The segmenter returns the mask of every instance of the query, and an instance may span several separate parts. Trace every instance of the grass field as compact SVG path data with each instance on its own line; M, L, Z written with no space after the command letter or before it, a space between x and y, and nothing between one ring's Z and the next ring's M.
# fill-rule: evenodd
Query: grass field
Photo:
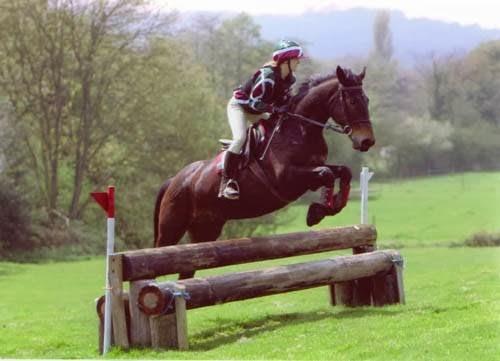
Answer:
M186 352L139 350L125 352L115 348L107 357L130 359L272 359L331 360L500 360L500 248L442 247L450 242L462 240L471 233L482 229L492 231L499 229L499 193L495 190L500 180L500 174L467 174L463 176L443 177L387 184L372 183L380 196L370 204L370 215L374 213L381 243L402 245L406 266L404 274L407 304L378 308L361 308L353 309L329 306L326 287L188 311L188 325L191 350ZM93 300L102 293L104 266L102 258L74 262L50 263L40 265L0 263L0 358L99 358L97 350L97 324ZM317 255L236 266L223 269L203 271L200 275L252 269L313 259L322 259L325 255ZM359 202L353 200L345 213L321 225L358 223ZM298 215L291 224L281 227L280 232L303 229L305 211L298 206L288 209Z
M376 196L376 200L369 200L369 220L377 226L379 244L395 244L399 246L440 245L461 242L472 233L480 231L500 231L500 173L467 173L462 174L383 183L377 183L375 174L369 186ZM337 216L324 219L321 223L313 228L321 228L360 223L360 201L355 199L348 203L347 207ZM307 228L305 222L307 211L307 205L293 205L282 213L281 218L287 220L287 223L278 228L278 232L283 233L303 230Z

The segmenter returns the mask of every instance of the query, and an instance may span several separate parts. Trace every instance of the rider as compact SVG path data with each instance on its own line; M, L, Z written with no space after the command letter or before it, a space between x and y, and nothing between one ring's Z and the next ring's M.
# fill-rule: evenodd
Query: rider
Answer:
M294 73L303 55L303 50L299 44L293 41L281 40L273 52L272 61L268 62L261 68L244 84L235 89L227 107L227 114L233 137L232 142L224 156L222 177L219 196L229 199L239 199L239 187L236 179L238 175L238 169L241 152L246 136L247 122L255 122L261 119L269 119L271 113L285 113L288 109L287 103L290 97L290 90L295 81Z

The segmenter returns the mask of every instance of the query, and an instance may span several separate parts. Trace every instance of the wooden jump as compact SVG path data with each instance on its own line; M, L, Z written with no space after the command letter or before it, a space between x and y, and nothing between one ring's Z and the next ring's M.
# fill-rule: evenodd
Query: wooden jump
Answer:
M356 225L309 232L302 232L264 237L253 237L194 244L180 245L118 253L110 256L110 282L112 289L112 312L114 344L124 348L132 346L188 349L186 310L229 302L328 285L332 304L351 306L366 305L380 306L395 303L404 303L404 294L402 280L402 258L397 251L375 251L376 229L369 225ZM160 276L237 264L323 252L352 248L354 255L344 256L253 271L231 273L210 277L158 283L153 279ZM123 281L130 281L129 294L123 291Z

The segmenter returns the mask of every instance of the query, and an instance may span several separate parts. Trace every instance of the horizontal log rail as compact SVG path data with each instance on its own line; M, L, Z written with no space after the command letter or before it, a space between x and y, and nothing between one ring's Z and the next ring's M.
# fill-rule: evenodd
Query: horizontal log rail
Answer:
M229 302L270 295L310 288L325 285L330 285L335 282L344 282L377 275L391 271L395 264L402 262L401 256L397 251L385 250L349 256L340 256L323 260L270 268L261 270L234 273L204 278L196 278L173 282L158 283L154 282L144 286L139 292L138 301L139 308L147 315L156 315L173 311L172 306L176 290L180 288L185 289L186 295L186 308L191 309Z
M170 246L117 253L123 260L123 281L130 281L155 278L159 276L191 271L266 260L351 248L374 245L377 235L375 227L371 225L354 225L356 226L340 227L315 231L301 232L263 237L252 237L203 243Z

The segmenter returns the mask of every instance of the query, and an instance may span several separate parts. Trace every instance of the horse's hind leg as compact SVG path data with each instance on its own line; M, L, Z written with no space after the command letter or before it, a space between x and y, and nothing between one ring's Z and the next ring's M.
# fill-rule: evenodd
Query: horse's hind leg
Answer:
M155 247L174 245L178 243L184 235L191 220L191 206L187 192L182 192L185 194L177 194L173 197L168 190L162 199L159 211L157 228L157 237L155 241Z
M225 223L225 221L210 219L212 220L194 221L189 227L188 232L190 239L191 243L210 242L215 241L219 236ZM181 273L179 276L179 279L193 278L195 273L195 269L194 271Z
M154 243L156 243L157 238L158 240L159 216L161 203L163 199L165 193L167 190L172 180L171 178L167 180L166 180L158 192L155 203L154 216L153 222L154 230Z

